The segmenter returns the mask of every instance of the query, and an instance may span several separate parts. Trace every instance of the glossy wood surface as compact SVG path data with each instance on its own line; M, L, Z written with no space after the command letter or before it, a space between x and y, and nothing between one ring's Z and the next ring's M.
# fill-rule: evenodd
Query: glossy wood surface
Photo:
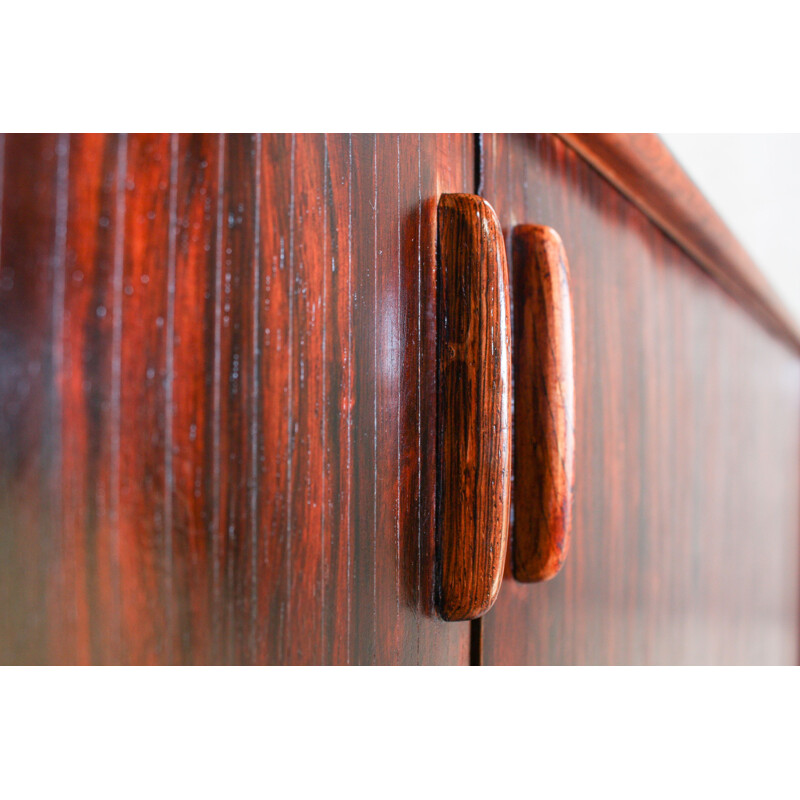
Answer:
M516 347L514 363L515 385L514 462L516 499L512 557L514 578L526 582L549 580L561 569L569 551L574 483L575 419L573 325L567 256L559 236L551 227L519 224L512 232L513 259L515 264Z
M434 612L434 504L436 484L436 203L440 193L472 191L475 182L472 135L93 135L0 137L2 209L0 216L0 600L0 663L467 663L470 625L444 622Z
M646 133L567 133L558 135L575 149L672 238L705 270L743 306L788 343L800 351L800 327L748 254L683 169L658 135Z
M494 608L476 624L482 627L482 662L488 664L795 664L798 656L800 429L800 366L796 354L768 332L626 198L559 138L548 135L483 135L480 161L483 167L481 193L497 211L507 237L517 224L548 224L559 232L569 257L575 329L576 452L572 550L561 572L551 581L529 585L506 579ZM512 255L509 267L513 281L517 266Z
M511 369L508 273L503 235L493 209L478 196L466 194L444 194L438 204L439 283L438 292L439 403L438 407L437 606L443 618L452 621L478 618L494 604L499 590L507 549L510 502L511 447L510 442Z
M0 663L467 663L498 663L795 663L798 654L800 377L797 355L759 323L777 327L649 210L642 191L621 191L559 136L483 136L476 154L471 135L53 135L0 137ZM520 584L507 573L496 606L476 623L444 623L435 610L437 338L436 208L440 194L478 191L496 208L508 242L515 225L537 223L558 229L569 255L575 328L576 451L572 549L561 573L548 583Z

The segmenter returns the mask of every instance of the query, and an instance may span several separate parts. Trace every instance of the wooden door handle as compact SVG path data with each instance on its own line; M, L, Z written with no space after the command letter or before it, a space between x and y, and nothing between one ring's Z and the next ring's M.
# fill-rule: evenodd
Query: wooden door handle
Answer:
M492 207L478 195L448 194L440 197L438 212L439 277L438 288L437 527L437 608L445 620L465 620L479 617L491 608L500 589L507 546L510 502L510 420L511 366L508 275L502 231Z
M560 237L553 229L544 226L525 225L514 228L512 238L512 252L515 277L515 322L516 334L515 389L514 528L512 540L513 577L522 582L544 581L554 577L561 568L569 551L574 477L575 411L573 350L573 322L570 296L568 263Z

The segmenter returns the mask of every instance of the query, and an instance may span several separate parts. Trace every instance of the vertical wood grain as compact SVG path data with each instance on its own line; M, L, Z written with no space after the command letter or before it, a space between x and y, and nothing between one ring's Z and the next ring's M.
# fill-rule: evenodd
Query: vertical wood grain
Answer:
M576 417L580 422L576 445L574 511L571 553L561 572L548 583L524 584L506 579L496 606L483 620L483 661L488 664L667 664L794 663L797 655L798 505L800 366L792 353L737 305L645 217L561 141L548 135L484 136L485 197L496 207L506 231L523 222L548 225L559 231L570 260L575 323Z
M437 450L438 477L437 482L437 603L444 620L474 619L487 612L497 598L505 561L510 510L511 432L510 406L511 370L508 274L502 232L493 209L481 197L469 194L444 194L438 205L439 291Z
M376 540L377 528L376 394L375 387L377 332L376 307L377 303L375 266L377 251L376 228L377 159L375 135L360 134L352 136L352 154L354 166L352 177L352 253L354 272L352 285L353 297L353 407L352 448L353 528L356 534L353 552L354 584L360 588L354 597L352 612L355 663L376 663L377 623Z
M62 526L69 543L61 569L72 576L73 585L63 595L64 608L68 610L64 639L73 642L63 655L63 660L81 663L108 663L120 660L120 596L115 513L118 497L110 468L119 455L114 452L116 415L112 406L114 365L114 319L115 315L114 276L118 229L124 224L119 202L126 178L119 165L124 141L117 135L82 134L70 136L66 245L63 345L63 371L61 383L62 426Z
M423 549L426 531L422 518L424 504L422 490L422 388L421 381L423 342L421 329L423 249L422 136L402 133L397 137L398 157L398 255L398 340L402 347L398 355L399 390L398 423L398 519L399 537L398 570L400 610L402 633L401 664L414 664L421 660L420 620L435 620L434 610L427 607L422 581L425 556Z
M513 232L513 257L516 264L516 334L515 383L517 420L514 452L516 499L512 556L514 575L517 580L531 582L551 579L559 572L568 554L572 512L574 473L575 422L573 327L567 258L559 235L547 226L517 225Z
M324 501L325 482L324 455L325 448L323 410L327 402L325 392L325 310L323 306L324 281L324 136L320 134L297 134L292 141L293 188L290 225L292 231L290 256L293 280L291 289L292 315L291 339L293 346L291 366L292 410L293 427L290 433L292 446L289 542L291 555L287 563L289 586L287 617L288 636L286 658L288 663L298 664L319 663L321 656L322 630L322 557L325 534Z
M353 530L351 525L352 461L351 437L352 433L352 265L351 250L352 216L352 144L349 135L325 135L323 198L324 202L324 303L325 357L324 389L326 402L324 409L324 505L325 533L321 551L323 590L321 601L323 636L320 658L323 663L349 664L351 659L352 641L351 611L354 588L352 565Z
M221 614L220 657L223 662L248 663L255 659L255 614L254 590L257 575L252 550L252 539L258 532L254 505L256 501L253 455L253 429L258 399L254 396L258 383L254 331L258 323L256 278L257 236L256 196L258 181L259 157L256 137L251 134L233 134L225 137L225 172L222 200L219 317L219 395L218 426L219 493L217 526Z
M121 366L117 414L119 453L117 535L119 546L120 589L123 637L121 658L124 662L151 663L172 661L167 600L170 592L171 570L168 542L170 520L166 517L166 451L171 445L166 436L166 415L167 349L172 345L168 321L170 218L171 141L168 135L133 135L128 138L124 190L124 240L120 280L114 287L114 313L121 313L119 352ZM100 316L108 310L97 308Z
M418 512L419 594L414 618L417 624L415 635L419 652L418 663L436 664L446 652L449 664L469 663L469 638L470 626L468 622L444 622L439 616L435 605L436 564L435 547L437 418L434 410L437 406L438 267L437 258L437 211L439 196L444 193L472 191L475 184L474 165L474 137L455 134L439 134L419 137L419 158L418 211L412 218L418 222L418 291L420 348L418 354L417 393L419 405L417 462L419 494Z
M172 541L173 593L168 601L174 604L179 638L176 642L175 660L184 663L210 663L219 656L214 650L213 597L213 578L215 505L214 446L215 308L217 300L217 219L219 214L220 137L216 135L192 134L180 136L177 143L177 163L172 166L175 174L175 270L172 354L172 403L170 409L173 447L172 464L171 535Z
M261 473L258 486L260 499L258 655L262 663L285 664L288 649L286 601L291 587L290 537L292 528L291 492L293 487L294 429L296 424L294 374L292 370L294 355L294 197L295 163L294 137L290 135L262 136L261 146L262 176L260 190L262 287L261 292L262 345L260 350L262 395L259 408Z
M395 584L387 602L377 602L376 625L380 633L376 657L377 663L399 663L401 650L401 624L400 605L402 599L400 549L400 487L399 430L401 401L400 385L404 345L402 312L401 305L399 229L400 223L399 193L400 165L399 142L397 135L381 134L375 138L376 158L375 203L376 209L375 299L374 314L377 339L375 353L375 457L383 462L376 472L376 574L393 576Z
M141 135L1 138L0 288L2 347L0 394L6 443L0 455L3 599L10 612L0 619L0 654L7 663L467 663L470 627L438 620L433 607L436 280L435 209L439 192L472 190L473 154L470 135Z

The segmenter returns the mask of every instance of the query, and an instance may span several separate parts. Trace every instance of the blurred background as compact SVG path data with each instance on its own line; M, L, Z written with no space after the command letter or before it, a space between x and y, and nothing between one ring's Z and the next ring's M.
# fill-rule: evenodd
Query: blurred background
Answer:
M800 223L800 134L662 134L661 136L683 167L743 245L797 319L800 320L800 239L797 228Z

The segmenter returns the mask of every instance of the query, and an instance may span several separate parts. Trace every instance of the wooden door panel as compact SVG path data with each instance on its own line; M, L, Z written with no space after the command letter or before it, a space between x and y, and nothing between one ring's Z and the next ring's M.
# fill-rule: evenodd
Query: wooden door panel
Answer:
M795 352L772 336L625 198L561 140L551 135L485 135L482 139L482 193L496 209L508 238L515 224L548 224L560 234L570 263L575 330L576 456L572 547L562 572L548 583L518 584L507 573L497 604L482 621L482 661L487 664L796 663L798 624L798 502L800 435L800 368Z
M435 419L435 212L439 193L474 190L473 135L163 135L28 137L2 137L2 228L0 235L3 448L0 457L0 587L4 611L0 625L0 662L41 663L467 663L470 625L444 623L433 615L433 531Z

